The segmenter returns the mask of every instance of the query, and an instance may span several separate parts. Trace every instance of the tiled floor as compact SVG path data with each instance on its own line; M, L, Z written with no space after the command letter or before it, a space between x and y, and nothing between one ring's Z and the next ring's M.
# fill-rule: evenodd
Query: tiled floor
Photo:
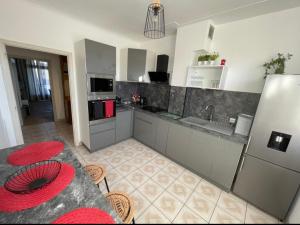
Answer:
M233 195L225 192L201 178L133 139L130 139L100 151L91 154L83 147L75 147L72 142L71 126L61 123L57 124L50 123L24 129L26 143L52 138L53 135L58 134L64 137L68 143L72 145L75 154L83 165L90 164L100 164L105 166L108 172L107 178L111 191L120 191L128 193L134 200L136 211L136 222L153 224L162 223L173 223L177 224L182 223L279 223L279 221L264 213L244 201ZM102 183L100 188L102 192L106 193L105 183Z

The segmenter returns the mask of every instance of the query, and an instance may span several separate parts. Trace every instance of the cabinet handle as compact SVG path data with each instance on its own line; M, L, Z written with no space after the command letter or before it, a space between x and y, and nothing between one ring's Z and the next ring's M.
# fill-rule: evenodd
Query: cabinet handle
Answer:
M245 154L247 154L249 147L252 137L253 136L249 136L249 141L248 139L247 145L245 150Z
M242 161L239 172L241 172L243 170L245 159L245 155L242 160Z

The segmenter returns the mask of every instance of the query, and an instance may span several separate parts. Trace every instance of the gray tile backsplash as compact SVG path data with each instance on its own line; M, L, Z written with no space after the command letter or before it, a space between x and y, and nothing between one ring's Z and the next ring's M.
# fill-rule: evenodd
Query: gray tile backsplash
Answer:
M184 117L191 116L200 117L204 119L208 117L207 112L204 110L206 106L211 105L215 106L215 120L220 121L226 121L230 117L237 117L238 113L243 113L255 116L260 97L260 94L255 93L237 92L219 90L215 90L192 88L187 88L185 107L184 113Z
M243 113L251 115L255 115L261 94L256 93L236 92L228 91L193 88L178 87L161 84L129 82L117 82L117 95L123 99L130 100L133 94L138 94L147 98L148 105L159 107L168 110L168 112L185 117L192 116L204 118L208 118L207 112L204 110L207 105L215 105L215 115L214 119L218 121L224 121L231 117L237 117L238 113Z
M139 86L139 91L140 95L147 98L147 104L153 106L158 107L163 109L168 110L170 94L170 90L171 86L164 84L154 84L140 83Z
M121 97L124 100L131 100L132 95L137 94L138 94L138 86L139 84L135 82L123 82L120 81L116 82L116 92L117 96Z
M170 90L170 98L168 112L174 114L181 116L183 115L185 102L186 93L186 89L188 88L182 87L178 87L172 86Z

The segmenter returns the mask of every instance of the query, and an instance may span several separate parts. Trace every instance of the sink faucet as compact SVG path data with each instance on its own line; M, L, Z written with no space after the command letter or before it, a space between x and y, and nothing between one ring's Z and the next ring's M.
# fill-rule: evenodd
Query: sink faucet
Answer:
M209 121L212 122L214 117L215 110L215 106L213 105L208 105L208 107L207 105L205 109L206 111L210 109L209 117Z

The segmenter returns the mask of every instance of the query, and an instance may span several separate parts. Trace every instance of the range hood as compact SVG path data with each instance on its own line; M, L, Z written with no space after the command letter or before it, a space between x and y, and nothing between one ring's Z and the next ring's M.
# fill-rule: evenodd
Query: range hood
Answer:
M151 82L156 83L169 83L169 73L167 73L168 69L169 57L168 55L158 55L157 58L157 68L155 72L149 72L149 77Z

